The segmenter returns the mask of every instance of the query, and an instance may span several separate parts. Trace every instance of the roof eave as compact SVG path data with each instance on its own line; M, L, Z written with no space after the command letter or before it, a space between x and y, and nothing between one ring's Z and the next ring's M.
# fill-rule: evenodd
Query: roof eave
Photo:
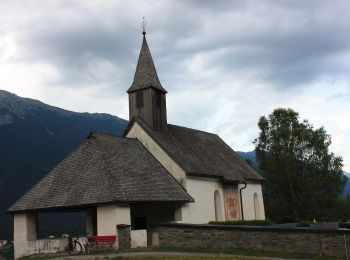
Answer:
M140 90L146 89L148 88L152 88L160 91L164 93L164 94L169 93L161 86L159 87L152 85L147 86L135 87L133 85L125 92L130 93L132 93L137 91Z
M245 181L250 181L254 182L261 183L265 181L265 178L261 177L262 178L244 178Z
M117 200L104 202L100 202L88 204L73 205L67 206L56 206L52 207L36 208L15 209L11 209L11 207L5 211L8 213L12 213L31 212L35 212L56 211L67 211L82 210L91 207L95 207L99 205L106 205L115 203L122 204L144 203L190 203L194 202L194 200L190 195L189 197L191 198L187 199L165 200Z

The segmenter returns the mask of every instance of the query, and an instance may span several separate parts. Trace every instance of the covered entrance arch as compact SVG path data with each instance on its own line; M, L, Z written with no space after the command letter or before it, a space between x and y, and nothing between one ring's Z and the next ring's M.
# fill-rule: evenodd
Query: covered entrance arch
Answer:
M180 205L175 203L163 202L155 202L151 203L135 203L130 205L131 227L131 233L132 247L158 245L158 239L157 234L154 230L155 226L160 223L167 223L179 220L179 211Z

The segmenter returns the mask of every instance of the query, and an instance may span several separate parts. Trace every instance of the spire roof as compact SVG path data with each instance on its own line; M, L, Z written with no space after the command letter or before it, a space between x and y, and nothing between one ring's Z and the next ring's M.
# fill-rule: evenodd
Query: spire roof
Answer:
M141 49L140 53L133 82L131 86L127 91L128 93L139 90L147 88L152 87L161 91L167 94L167 92L162 86L159 80L153 61L148 45L146 40L145 33L143 33L143 40Z

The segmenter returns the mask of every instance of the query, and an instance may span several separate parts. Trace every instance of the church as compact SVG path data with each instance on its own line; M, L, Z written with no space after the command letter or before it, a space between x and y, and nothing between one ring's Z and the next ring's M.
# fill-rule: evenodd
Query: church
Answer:
M167 92L159 80L146 39L143 31L143 41L132 85L127 91L129 99L129 124L122 137L96 133L91 133L87 139L7 210L13 214L14 224L14 242L16 258L28 254L30 243L37 239L37 213L44 212L78 210L86 212L86 231L94 236L117 235L116 226L122 224L131 226L131 231L142 230L147 231L148 244L152 246L152 228L159 223L173 222L199 224L206 224L210 221L247 220L265 220L264 205L261 186L263 178L216 134L171 124L168 123L166 101Z

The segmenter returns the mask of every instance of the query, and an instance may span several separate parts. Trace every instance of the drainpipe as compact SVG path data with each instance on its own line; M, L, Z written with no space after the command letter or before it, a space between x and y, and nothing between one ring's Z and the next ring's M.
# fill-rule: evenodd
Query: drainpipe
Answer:
M240 197L241 211L242 220L244 220L243 206L242 195L242 190L246 188L247 187L247 183L244 181L243 180L244 186L245 187L240 188L239 193L240 193Z

